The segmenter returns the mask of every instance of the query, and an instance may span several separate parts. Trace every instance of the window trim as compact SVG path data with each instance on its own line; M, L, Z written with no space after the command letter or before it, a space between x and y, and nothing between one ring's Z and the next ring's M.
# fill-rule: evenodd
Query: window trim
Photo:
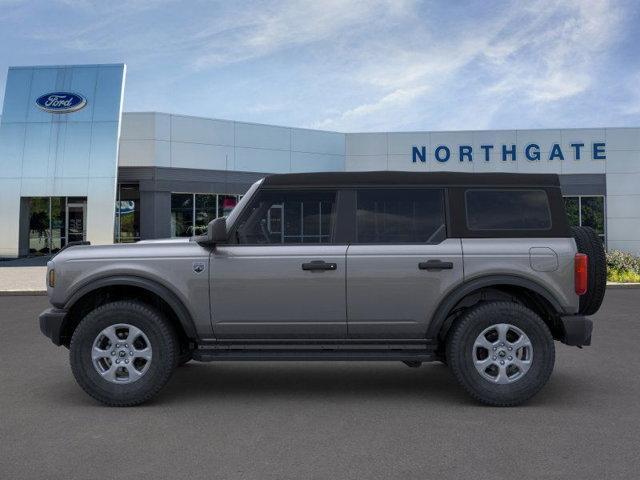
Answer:
M552 230L554 225L549 197L547 191L539 188L537 189L530 188L526 189L520 188L466 188L464 194L464 220L467 229L472 232L501 232L505 231L528 232L547 232ZM543 194L546 201L546 211L548 215L549 225L547 228L527 228L523 227L513 228L472 228L469 223L469 207L468 195L472 192L540 192Z
M380 245L437 245L442 243L450 237L449 233L451 230L449 208L448 188L441 186L418 185L412 186L402 186L402 190L421 190L419 191L431 190L440 191L441 195L443 222L445 229L444 236L440 241L426 242L358 242L358 235L357 214L358 210L358 192L370 190L390 190L394 191L399 188L386 185L368 185L353 189L352 191L355 192L353 208L353 231L350 244L357 245L371 246Z

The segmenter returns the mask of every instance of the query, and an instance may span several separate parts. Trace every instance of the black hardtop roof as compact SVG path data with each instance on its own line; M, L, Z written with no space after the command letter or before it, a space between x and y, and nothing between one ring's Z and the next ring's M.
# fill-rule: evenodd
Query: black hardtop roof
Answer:
M310 173L276 174L265 177L263 186L320 186L401 185L414 186L418 185L461 186L527 186L556 187L560 186L558 174L484 173L432 172L382 171L366 171L364 172L332 172Z

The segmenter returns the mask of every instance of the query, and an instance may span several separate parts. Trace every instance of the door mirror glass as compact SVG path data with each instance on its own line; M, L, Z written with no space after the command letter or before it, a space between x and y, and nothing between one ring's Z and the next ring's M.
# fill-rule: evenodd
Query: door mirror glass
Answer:
M227 234L226 217L220 217L215 219L208 224L208 238L210 242L214 244L221 243L226 243L227 239Z

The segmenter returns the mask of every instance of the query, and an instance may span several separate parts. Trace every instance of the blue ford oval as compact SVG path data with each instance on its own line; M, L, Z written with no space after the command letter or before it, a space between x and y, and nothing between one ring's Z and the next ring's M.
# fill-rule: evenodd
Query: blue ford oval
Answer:
M86 98L79 94L67 92L51 92L37 98L36 105L41 109L47 112L58 114L71 113L79 110L85 107L87 103Z

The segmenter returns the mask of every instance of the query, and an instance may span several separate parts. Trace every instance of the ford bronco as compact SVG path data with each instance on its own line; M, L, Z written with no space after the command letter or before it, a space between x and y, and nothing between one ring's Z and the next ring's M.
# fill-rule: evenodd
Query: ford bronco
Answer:
M71 369L79 385L92 397L110 406L128 406L142 403L161 391L176 367L189 361L287 360L398 361L415 368L428 361L443 361L464 389L480 403L506 407L524 402L545 386L555 362L554 340L580 347L591 343L592 321L587 317L599 310L606 288L606 265L602 242L591 229L569 227L557 175L381 172L274 174L254 183L230 215L211 221L205 235L190 238L142 241L133 244L67 247L48 262L47 281L51 307L39 316L41 331L56 344L69 348Z

